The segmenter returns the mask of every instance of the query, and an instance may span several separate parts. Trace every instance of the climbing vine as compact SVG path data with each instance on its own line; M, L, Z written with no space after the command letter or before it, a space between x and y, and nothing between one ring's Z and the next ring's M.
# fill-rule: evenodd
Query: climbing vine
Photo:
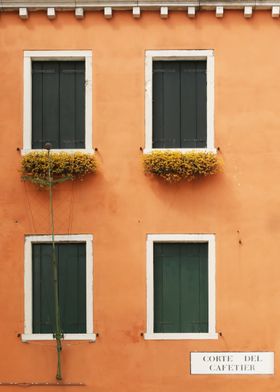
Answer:
M55 153L51 153L51 144L47 143L45 146L46 151L32 152L24 156L22 160L21 171L23 181L28 181L45 188L49 190L49 205L51 229L52 247L52 252L51 259L53 278L54 306L54 314L55 324L53 328L53 337L56 341L57 359L57 365L56 380L62 380L61 359L63 332L61 329L61 315L59 303L58 270L58 265L56 257L55 232L54 221L53 194L53 188L55 184L78 178L82 179L85 175L96 172L96 161L93 155L82 153L76 153L72 154L63 152Z

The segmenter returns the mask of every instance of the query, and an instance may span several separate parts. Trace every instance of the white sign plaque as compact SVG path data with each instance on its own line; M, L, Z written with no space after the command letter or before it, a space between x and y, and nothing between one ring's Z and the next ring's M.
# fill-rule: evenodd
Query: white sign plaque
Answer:
M191 352L190 365L191 374L211 374L215 375L219 374L224 375L230 375L234 374L241 375L255 375L274 374L274 352Z

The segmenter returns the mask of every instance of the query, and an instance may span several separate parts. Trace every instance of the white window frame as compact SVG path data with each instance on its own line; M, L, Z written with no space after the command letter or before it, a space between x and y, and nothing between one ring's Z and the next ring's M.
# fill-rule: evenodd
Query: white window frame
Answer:
M93 235L55 235L55 243L86 243L86 333L68 333L64 334L64 340L83 340L96 341L96 335L93 331L93 252L92 247ZM50 235L31 235L25 237L24 262L24 334L22 334L22 341L41 340L53 340L53 334L46 334L44 333L40 334L32 332L32 255L32 244L37 243L51 243L52 239Z
M168 150L186 152L195 150L196 151L204 151L217 153L214 144L214 50L147 50L145 54L145 144L144 153L149 153L158 150ZM193 60L206 60L207 86L207 144L206 148L152 148L153 120L153 99L152 95L153 87L153 61L157 61L160 60L164 61Z
M85 149L54 149L51 151L63 151L71 153L74 152L84 152L93 153L92 140L92 52L87 50L83 50L81 51L24 51L24 91L23 114L23 145L22 154L25 154L31 151L42 151L42 149L32 149L32 61L71 61L80 60L85 61Z
M147 237L146 247L147 255L147 318L147 330L143 337L147 340L173 340L196 339L218 339L218 335L216 332L216 311L215 288L215 234L149 234ZM206 333L155 333L154 330L154 252L154 242L171 243L208 243L208 307L209 311L208 318L208 325L209 331Z

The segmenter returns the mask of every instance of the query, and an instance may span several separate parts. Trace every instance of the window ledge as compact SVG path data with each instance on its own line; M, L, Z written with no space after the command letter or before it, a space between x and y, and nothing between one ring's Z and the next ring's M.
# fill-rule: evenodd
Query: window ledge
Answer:
M95 150L93 149L51 149L51 152L54 153L59 153L63 152L67 153L72 154L79 152L79 153L94 154ZM21 149L21 155L25 155L32 152L37 152L48 151L45 149Z
M144 335L144 339L147 340L204 340L213 340L218 339L218 333L213 332L210 333L145 333Z
M144 154L148 154L155 151L165 151L180 152L184 153L191 152L207 152L217 154L217 149L215 148L144 148L143 152Z
M21 338L22 342L35 341L44 341L55 340L52 334L22 334ZM76 333L78 334L65 334L63 340L81 340L93 342L96 341L96 334L92 333L80 333L82 334Z

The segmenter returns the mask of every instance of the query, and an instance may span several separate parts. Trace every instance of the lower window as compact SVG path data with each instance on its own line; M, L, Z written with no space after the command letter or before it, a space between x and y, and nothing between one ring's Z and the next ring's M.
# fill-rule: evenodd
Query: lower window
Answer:
M198 235L193 234L187 235L165 235L148 235L147 246L147 291L147 328L146 339L214 339L218 336L215 331L215 236L206 234Z
M92 236L88 235L70 235L66 236L55 236L55 246L58 269L58 284L61 327L65 339L84 339L95 340L95 335L93 334L92 285ZM23 336L23 340L31 340L52 339L55 328L54 290L53 281L52 258L52 246L50 236L27 236L25 242L25 332Z

